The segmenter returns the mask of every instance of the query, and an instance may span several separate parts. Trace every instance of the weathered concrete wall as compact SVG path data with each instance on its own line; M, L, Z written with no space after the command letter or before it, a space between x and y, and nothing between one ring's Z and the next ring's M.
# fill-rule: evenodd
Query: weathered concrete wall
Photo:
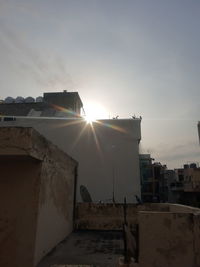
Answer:
M76 206L76 229L99 230L118 230L122 229L122 226L124 221L124 217L123 204L106 204L84 203L78 203ZM131 204L127 204L127 220L130 226L133 228L135 227L135 224L138 224L138 211L169 211L169 204L161 204L157 203L153 204L149 203L150 204L141 205Z
M74 161L70 158L65 155L58 150L56 150L50 145L47 157L43 161L41 172L41 179L39 201L38 214L37 229L35 251L35 264L54 247L70 233L72 232L73 228L73 217L75 182L75 169L76 165Z
M180 212L185 213L183 212L190 213L199 213L200 211L200 209L198 208L193 207L179 204L170 204L169 207L169 211L172 212L178 212L176 213Z
M140 128L140 120L136 119L101 120L92 124L87 124L85 120L81 119L64 119L20 118L16 117L16 121L10 122L1 121L0 126L10 125L27 126L32 126L43 135L79 162L79 173L78 186L85 185L88 189L92 197L93 201L97 202L101 200L104 202L111 202L113 190L113 181L114 183L115 199L118 203L122 202L125 196L130 203L135 202L135 195L140 196L139 154L139 141L141 137ZM82 201L78 190L77 195L78 202Z
M200 267L200 209L182 205L163 203L151 203L142 205L130 204L127 205L127 220L130 227L134 230L139 229L139 233L135 232L139 239L139 261L137 266L142 267L175 267L179 266L184 267ZM84 203L78 203L76 207L76 225L77 229L99 230L122 230L122 228L124 217L122 204L106 204ZM137 225L139 226L138 228L134 227Z
M5 267L11 267L33 266L35 243L35 238L37 215L37 211L39 187L39 181L35 178L40 176L40 162L30 158L18 157L6 158L7 157L0 158L0 167L1 171L0 178L0 203L1 201L0 210L0 266Z
M194 233L195 224L194 223L194 214L190 213L174 213L168 212L170 213L161 212L163 213L155 212L139 212L139 266L144 267L153 267L157 266L168 267L175 267L179 266L184 267L189 267L193 266L196 267L200 266L198 262L199 262L199 233L196 236ZM200 232L196 224L197 231ZM198 220L198 227L199 225L199 218Z
M79 203L76 207L76 228L80 230L85 230L83 229L92 230L117 230L122 229L124 215L123 214L123 206L120 204L103 204L83 203ZM133 204L132 205L128 205L127 210L127 217L129 224L133 226L133 225L137 223L137 206Z
M194 229L193 227L194 243L194 250L195 262L196 266L200 266L200 213L196 213L193 215Z
M42 257L68 235L72 231L73 223L74 185L76 162L44 138L31 128L9 127L4 128L0 127L0 164L1 168L0 183L0 199L1 203L0 210L0 266L11 267L35 266Z

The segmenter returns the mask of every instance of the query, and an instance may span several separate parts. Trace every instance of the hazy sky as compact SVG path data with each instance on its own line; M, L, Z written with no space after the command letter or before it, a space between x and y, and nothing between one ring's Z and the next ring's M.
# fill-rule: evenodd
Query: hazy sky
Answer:
M78 91L86 107L89 103L96 102L104 106L107 111L107 116L131 117L133 115L142 116L142 134L141 151L145 153L150 152L156 160L166 164L170 167L179 167L183 164L191 161L200 162L200 149L197 131L197 123L200 118L200 0L194 0L62 0L0 0L0 99L9 96L37 96L49 91L58 91L67 90Z

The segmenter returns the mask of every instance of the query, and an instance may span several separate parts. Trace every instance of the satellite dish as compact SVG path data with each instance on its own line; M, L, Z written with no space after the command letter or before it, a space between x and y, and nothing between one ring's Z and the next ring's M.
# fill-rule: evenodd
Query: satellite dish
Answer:
M84 185L81 185L80 187L80 191L81 197L83 202L86 202L91 203L92 202L92 198L91 198L90 194L87 189Z

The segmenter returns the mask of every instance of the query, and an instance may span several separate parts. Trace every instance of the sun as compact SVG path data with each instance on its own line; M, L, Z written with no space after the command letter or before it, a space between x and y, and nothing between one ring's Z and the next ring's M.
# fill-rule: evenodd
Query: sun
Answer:
M85 121L86 119L87 123L91 123L99 119L104 119L108 118L108 113L105 107L102 105L96 102L86 102L84 107L85 113Z
M86 122L91 124L93 122L97 120L92 116L88 115L87 115L85 117Z

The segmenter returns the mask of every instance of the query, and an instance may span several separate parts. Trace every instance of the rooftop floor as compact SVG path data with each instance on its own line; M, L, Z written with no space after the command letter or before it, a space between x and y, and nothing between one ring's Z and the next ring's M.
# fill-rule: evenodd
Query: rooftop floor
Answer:
M53 265L60 264L79 264L92 265L102 267L111 267L115 266L117 262L119 257L123 254L123 241L122 232L118 231L79 231L73 233L59 244L56 247L56 248L52 251L39 263L37 267L49 267Z

